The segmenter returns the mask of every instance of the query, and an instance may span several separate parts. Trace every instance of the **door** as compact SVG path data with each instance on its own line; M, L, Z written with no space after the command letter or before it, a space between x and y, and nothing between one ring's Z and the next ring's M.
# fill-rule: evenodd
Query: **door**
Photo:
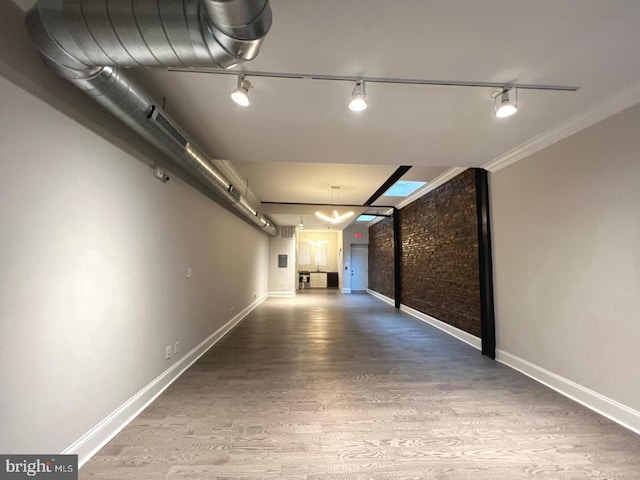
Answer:
M368 287L368 245L351 245L351 291L366 291Z

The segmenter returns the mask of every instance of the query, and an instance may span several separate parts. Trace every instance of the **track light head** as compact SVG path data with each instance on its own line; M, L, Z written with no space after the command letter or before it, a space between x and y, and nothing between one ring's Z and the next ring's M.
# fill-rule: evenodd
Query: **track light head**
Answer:
M352 92L351 99L349 105L349 109L353 111L364 111L367 107L366 95L365 82L359 79L356 83Z
M245 107L250 105L251 101L249 95L249 89L253 87L250 82L244 78L244 75L238 75L238 81L237 88L231 93L231 97L234 102L239 105Z
M510 99L509 96L510 88L505 88L501 91L495 91L492 95L495 100L495 113L496 117L501 118L508 117L516 113L518 109L517 102ZM516 98L517 96L517 89L516 91Z

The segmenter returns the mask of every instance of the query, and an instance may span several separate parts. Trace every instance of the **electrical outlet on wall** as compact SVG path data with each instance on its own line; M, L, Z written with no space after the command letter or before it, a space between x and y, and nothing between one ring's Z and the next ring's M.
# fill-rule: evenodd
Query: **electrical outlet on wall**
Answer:
M166 347L165 352L165 359L168 360L171 358L172 352L172 348L170 345Z
M176 341L174 345L174 352L172 353L177 354L179 351L180 342L178 341Z

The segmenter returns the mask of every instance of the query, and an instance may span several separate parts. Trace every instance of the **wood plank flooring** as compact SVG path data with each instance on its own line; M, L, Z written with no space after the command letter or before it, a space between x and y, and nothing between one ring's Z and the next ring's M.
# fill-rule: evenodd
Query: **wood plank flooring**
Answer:
M305 292L292 299L268 299L199 361L80 470L80 479L253 479L356 480L427 479L442 480L593 479L640 480L640 437L515 371L481 356L477 350L367 295L344 295L334 292Z

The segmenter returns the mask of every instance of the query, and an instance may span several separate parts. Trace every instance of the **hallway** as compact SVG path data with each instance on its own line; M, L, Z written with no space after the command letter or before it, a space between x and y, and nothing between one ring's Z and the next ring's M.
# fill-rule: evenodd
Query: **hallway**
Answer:
M524 479L640 479L640 437L524 376L479 354L475 349L367 295L327 292L304 292L291 299L269 298L208 352L80 471L80 479L247 479L270 478L301 479Z

